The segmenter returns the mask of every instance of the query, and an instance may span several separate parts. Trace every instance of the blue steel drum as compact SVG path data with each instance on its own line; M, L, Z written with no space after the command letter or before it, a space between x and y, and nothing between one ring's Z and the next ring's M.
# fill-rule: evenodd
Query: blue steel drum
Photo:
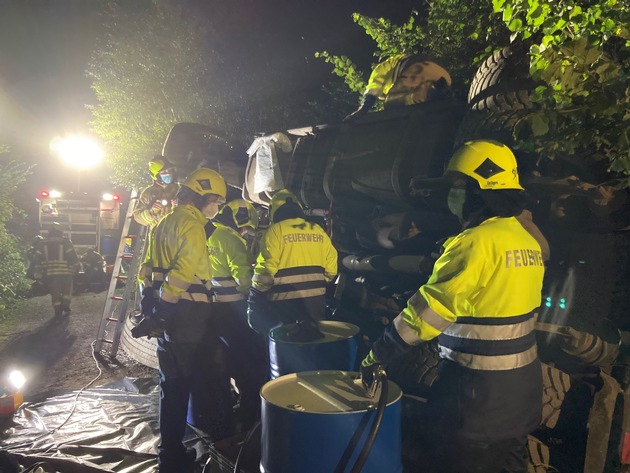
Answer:
M260 473L330 473L338 471L347 473L351 471L364 445L374 420L380 390L374 399L367 396L361 385L358 373L331 370L295 373L280 377L265 384L261 389L262 407L262 446ZM402 473L401 407L402 391L395 383L389 381L387 402L381 425L370 453L361 473ZM343 469L337 469L341 462Z
M320 321L317 326L325 336L321 339L310 342L298 342L288 341L286 334L291 331L295 324L290 324L271 330L269 336L270 375L272 379L287 374L304 371L325 370L343 370L352 371L356 369L357 345L356 338L359 332L359 327L349 323L337 321Z

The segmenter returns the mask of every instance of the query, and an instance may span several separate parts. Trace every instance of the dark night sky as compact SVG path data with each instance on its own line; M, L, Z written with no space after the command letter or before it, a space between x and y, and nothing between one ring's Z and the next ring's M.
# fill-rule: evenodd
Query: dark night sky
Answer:
M22 156L39 163L32 181L47 180L52 182L67 180L70 173L74 186L77 174L65 168L48 155L48 142L54 135L88 132L89 113L84 106L95 101L84 71L101 29L99 13L103 0L0 0L0 137L27 149ZM371 51L365 50L366 38L361 28L353 23L351 13L356 11L373 16L383 16L397 20L405 19L420 2L410 0L256 0L229 0L235 14L225 21L235 22L233 42L245 37L255 28L264 31L257 46L263 54L270 54L286 66L286 90L317 86L329 79L330 66L313 57L314 51L323 50L345 54L369 64ZM82 177L82 186L92 185L100 170L93 170ZM211 11L213 2L227 0L203 0L202 4ZM309 81L300 77L298 71L308 72Z

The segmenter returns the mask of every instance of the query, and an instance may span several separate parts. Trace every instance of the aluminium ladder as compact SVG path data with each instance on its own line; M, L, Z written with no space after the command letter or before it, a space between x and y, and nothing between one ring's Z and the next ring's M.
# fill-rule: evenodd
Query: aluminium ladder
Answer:
M135 280L144 251L144 244L148 227L139 224L133 220L133 212L138 200L138 193L134 190L131 195L112 274L94 349L95 354L100 354L102 349L109 358L115 358L117 354L130 300L136 296L136 287ZM117 295L116 291L119 281L125 282L122 295ZM129 268L125 270L122 262L129 262ZM132 241L131 245L127 244L128 240Z

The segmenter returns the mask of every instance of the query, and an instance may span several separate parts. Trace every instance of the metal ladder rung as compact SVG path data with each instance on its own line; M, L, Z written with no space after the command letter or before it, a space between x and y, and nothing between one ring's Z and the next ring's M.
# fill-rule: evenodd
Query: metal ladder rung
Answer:
M133 212L138 199L135 189L132 194L127 212L127 217L120 235L128 235L120 239L117 256L114 266L106 301L103 311L94 351L100 352L104 343L108 344L107 355L115 358L119 346L130 301L134 296L136 289L132 283L126 282L122 295L115 295L118 280L133 281L133 275L137 274L138 269L142 255L147 232L147 228L139 225L133 218ZM116 323L111 340L106 338L107 328L112 321ZM122 261L130 261L129 268L122 268ZM127 238L133 239L133 244L129 246ZM120 275L128 271L128 275ZM113 301L117 301L115 308Z

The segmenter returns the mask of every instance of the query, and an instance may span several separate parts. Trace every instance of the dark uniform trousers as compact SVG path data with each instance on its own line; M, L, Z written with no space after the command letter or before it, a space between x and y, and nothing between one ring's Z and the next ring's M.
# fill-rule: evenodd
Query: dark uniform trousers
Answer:
M251 292L248 301L248 318L250 326L257 332L266 338L270 330L276 327L297 322L303 322L313 324L325 318L326 304L325 295L287 300L277 300L271 301L267 299L266 294L260 292L254 295Z
M211 313L208 303L184 301L180 300L177 304L178 312L168 326L163 337L159 338L157 351L160 373L160 426L161 440L158 446L158 460L160 473L184 473L192 470L193 459L187 457L182 441L184 437L188 418L192 417L194 425L209 435L213 441L230 436L232 407L229 378L224 365L223 349L218 330L218 318Z
M62 310L65 311L70 309L73 290L73 275L58 275L45 276L44 280L47 289L50 294L53 307L56 315L60 315Z
M247 305L244 300L231 302L215 302L212 307L221 324L221 338L227 350L227 365L229 373L234 380L240 395L238 419L243 430L249 430L260 417L260 398L259 391L268 378L267 348L261 337L248 326L246 315Z
M433 387L427 407L427 418L422 422L431 428L426 429L426 437L421 440L421 463L427 467L421 471L434 473L528 473L527 434L538 426L542 409L542 393L537 378L542 376L540 364L538 360L524 367L506 371L480 371L468 369L448 360L441 360L439 368L439 377Z

